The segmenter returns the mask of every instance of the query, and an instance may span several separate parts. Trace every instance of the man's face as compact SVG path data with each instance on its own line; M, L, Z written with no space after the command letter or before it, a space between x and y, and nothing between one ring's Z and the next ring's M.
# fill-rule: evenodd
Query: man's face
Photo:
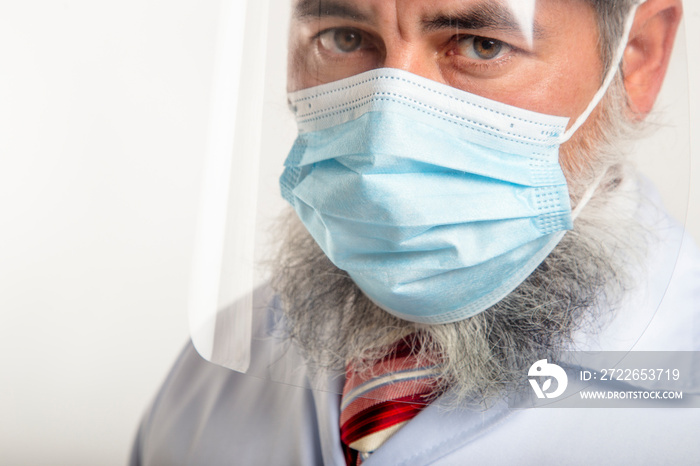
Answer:
M274 285L285 305L290 335L313 366L341 368L349 361L365 363L366 368L385 355L391 344L408 333L420 335L425 353L441 356L444 384L453 387L460 397L497 395L520 382L521 369L566 347L580 329L594 331L599 300L615 301L627 284L623 261L635 254L623 239L637 234L632 220L623 219L615 201L622 198L614 190L619 181L623 154L616 150L607 153L624 131L626 96L618 80L586 123L560 151L560 158L574 198L587 189L592 178L605 174L594 201L581 214L574 228L536 270L510 294L480 314L449 324L425 325L398 319L369 300L346 273L334 266L300 223L292 218L283 240ZM505 104L575 120L587 107L602 84L603 73L595 12L583 0L511 0L297 0L291 31L288 88L294 91L342 79L379 67L397 68ZM590 173L567 171L566 164L584 166Z
M462 90L511 105L547 114L570 117L572 121L583 112L600 86L603 66L600 60L595 13L586 1L575 0L442 0L299 0L296 4L291 28L288 88L292 91L330 82L380 67L398 68ZM510 2L520 11L534 10L534 19L512 10Z
M680 13L679 3L672 0L648 0L637 12L625 52L624 79L615 79L601 102L570 141L561 146L560 161L575 200L598 179L598 188L570 232L527 279L498 303L467 319L440 325L417 324L398 318L376 306L349 277L332 263L294 215L286 223L289 230L279 229L283 244L276 265L273 286L283 301L291 338L312 366L342 369L348 361L361 362L368 370L386 355L387 348L407 334L418 335L422 342L414 346L442 360L441 384L452 387L459 398L500 396L509 388L521 384L521 373L536 360L557 355L583 333L587 339L607 323L624 291L632 285L626 269L642 255L647 233L635 217L634 198L620 143L634 128L631 110L642 116L650 109L664 75ZM295 0L289 51L288 90L294 91L346 78L379 67L397 68L504 104L575 120L583 113L604 81L596 14L587 1L572 0Z

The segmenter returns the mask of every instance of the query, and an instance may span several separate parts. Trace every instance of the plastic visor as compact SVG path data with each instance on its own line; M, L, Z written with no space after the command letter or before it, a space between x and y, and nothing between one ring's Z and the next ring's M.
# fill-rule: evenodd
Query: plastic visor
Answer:
M303 76L289 84L295 90L347 77L368 67L397 67L399 62L386 62L388 38L377 24L387 1L351 0L328 2L284 0L222 1L205 173L194 258L189 316L192 341L203 359L254 376L303 386L310 383L304 361L284 338L284 310L267 283L270 277L269 258L275 254L273 240L277 216L288 206L280 197L278 182L285 159L298 131L292 114L286 106L288 37L299 40L298 27L319 28L330 20L371 31L379 51L377 60L357 65L341 61L333 68L320 69L318 62L293 59L288 75ZM648 124L648 139L626 143L632 162L651 175L672 215L685 222L689 186L688 89L684 34L681 27L663 91ZM625 330L623 350L632 349L642 337L662 302L682 244L681 234L675 233L665 239L666 260L644 298L646 312L635 322L635 328ZM540 25L546 22L546 8L540 8L535 0L493 1L493 7L507 15L519 44L537 46ZM397 0L398 18L410 17L417 2L408 2L405 11ZM464 0L447 3L457 9L468 8L480 2ZM337 391L338 387L318 380L315 386ZM478 33L488 37L488 26L481 25ZM465 34L464 27L460 25L454 33ZM472 14L473 21L484 17ZM493 34L502 39L502 30ZM302 39L310 41L308 31ZM534 96L540 89L531 88ZM576 115L560 115L575 119Z

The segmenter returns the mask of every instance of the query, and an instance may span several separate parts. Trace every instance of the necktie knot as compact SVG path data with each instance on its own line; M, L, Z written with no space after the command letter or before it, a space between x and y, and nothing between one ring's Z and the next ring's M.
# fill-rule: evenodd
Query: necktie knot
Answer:
M341 405L341 437L348 464L359 464L430 403L440 393L436 393L440 371L439 360L421 354L411 343L416 340L410 335L400 340L388 350L387 356L378 361L372 368L357 370L357 364L349 363L347 367L346 378Z

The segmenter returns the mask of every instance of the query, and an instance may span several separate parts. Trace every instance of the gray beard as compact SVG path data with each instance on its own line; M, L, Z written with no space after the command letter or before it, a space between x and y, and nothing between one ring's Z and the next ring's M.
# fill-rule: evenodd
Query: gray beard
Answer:
M596 333L612 318L616 304L631 282L625 271L630 263L641 259L645 233L633 218L636 202L629 190L620 189L629 174L618 151L604 150L620 139L624 128L605 120L618 115L609 99L583 139L585 144L572 142L567 151L588 150L594 138L598 156L582 170L589 176L579 176L580 183L569 187L573 200L579 199L591 180L604 173L600 186L569 232L534 272L509 295L482 313L458 322L436 325L419 324L400 319L379 308L363 294L346 272L333 265L290 209L283 217L278 230L282 243L275 267L272 285L284 304L288 335L311 366L318 369L342 370L350 360L356 371L368 371L390 351L396 341L409 335L418 361L441 361L436 394L450 389L452 403L461 403L466 400L488 404L522 387L526 380L527 370L535 361L545 358L556 361L562 351L572 349L577 335Z

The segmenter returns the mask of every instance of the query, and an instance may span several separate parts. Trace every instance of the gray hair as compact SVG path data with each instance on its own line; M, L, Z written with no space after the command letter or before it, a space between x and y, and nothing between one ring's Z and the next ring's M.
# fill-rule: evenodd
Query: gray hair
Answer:
M640 2L640 0L586 0L594 9L596 13L598 27L599 43L601 57L604 67L604 75L613 64L615 53L623 34L625 21L634 5Z

